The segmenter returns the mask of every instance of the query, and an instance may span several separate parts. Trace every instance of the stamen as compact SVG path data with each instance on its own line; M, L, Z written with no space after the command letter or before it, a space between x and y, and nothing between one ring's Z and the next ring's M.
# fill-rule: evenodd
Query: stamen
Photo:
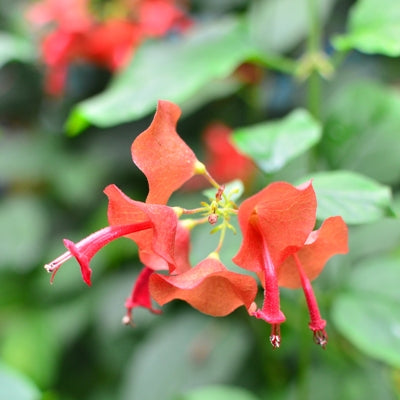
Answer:
M317 330L313 331L313 335L314 343L321 346L325 351L328 341L328 336L325 330L323 329L321 330Z
M61 266L61 265L72 257L72 254L68 251L67 251L57 258L50 263L49 264L45 264L44 267L48 273L51 273L50 284L53 284L55 276L58 270Z
M274 349L276 349L280 347L281 338L280 331L280 324L272 324L271 327L271 334L269 338L270 342Z

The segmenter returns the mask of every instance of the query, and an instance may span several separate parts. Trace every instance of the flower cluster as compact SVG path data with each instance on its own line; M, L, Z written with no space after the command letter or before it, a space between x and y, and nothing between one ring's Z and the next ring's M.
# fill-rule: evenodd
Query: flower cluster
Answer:
M125 305L127 312L123 320L126 324L132 323L132 310L137 307L144 307L157 314L161 311L153 308L152 298L161 306L175 299L184 300L199 311L214 316L225 316L241 306L245 307L251 316L262 319L271 325L270 341L274 348L280 346L280 324L286 320L280 308L279 287L303 288L310 316L309 326L313 333L315 342L325 348L327 343L326 322L321 317L310 282L319 275L328 259L335 254L347 252L347 228L341 217L331 217L324 221L318 230L313 230L316 223L316 198L311 181L297 187L285 182L275 182L243 201L240 207L236 205L229 190L216 182L207 169L177 134L176 125L180 115L179 107L167 101L160 101L154 118L150 126L134 140L131 150L134 162L147 178L149 189L145 203L127 197L115 184L104 189L109 200L108 213L109 226L93 234L76 244L64 240L68 251L44 267L52 274L52 279L62 263L74 256L79 263L84 281L90 286L92 273L89 264L94 254L106 244L119 237L128 237L138 245L139 257L144 266ZM201 203L201 207L191 210L167 205L170 195L195 175L203 176L216 190L215 197L208 203ZM256 274L264 290L264 299L261 309L256 306L255 299L259 289L255 277L230 271L221 262L219 254L228 230L233 228L229 220L237 215L243 238L241 246L233 260L239 266ZM214 251L192 268L190 261L190 230L203 223L210 223L215 231L220 232L220 238Z
M112 71L117 70L126 65L136 48L147 38L153 38L163 36L172 29L181 31L190 25L191 21L178 6L176 0L120 0L113 2L108 2L96 11L92 0L42 0L33 5L28 11L27 17L35 26L46 27L42 42L42 52L43 60L47 67L46 88L49 93L55 95L61 94L64 89L69 65L74 62L79 61L89 62L106 68Z

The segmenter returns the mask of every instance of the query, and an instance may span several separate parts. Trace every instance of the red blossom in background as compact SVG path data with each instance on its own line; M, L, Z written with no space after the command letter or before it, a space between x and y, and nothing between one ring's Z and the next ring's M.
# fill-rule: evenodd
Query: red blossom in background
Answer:
M99 19L91 12L89 0L43 0L29 7L26 18L35 25L40 27L45 26L45 34L42 41L42 54L43 60L47 66L46 81L46 89L50 95L60 95L64 89L69 65L74 62L89 62L115 71L125 66L132 56L135 50L145 39L163 36L173 29L182 31L191 25L191 21L177 5L175 0L140 0L115 2L116 16L111 15L104 19Z
M232 129L221 122L214 122L206 127L202 134L202 138L204 143L204 163L209 173L216 181L224 183L239 179L245 184L251 183L257 168L254 162L248 157L238 151L231 139ZM199 177L193 177L184 187L185 190L198 190L207 186L207 182Z
M219 182L228 182L238 178L245 183L250 181L256 171L256 167L253 161L248 157L238 151L231 140L232 129L221 123L213 123L207 127L203 134L203 138L206 145L205 164L209 173Z
M82 32L88 29L92 23L92 17L89 8L89 0L43 0L35 3L27 10L27 19L37 26L41 26L51 24L56 24L58 28L72 32Z

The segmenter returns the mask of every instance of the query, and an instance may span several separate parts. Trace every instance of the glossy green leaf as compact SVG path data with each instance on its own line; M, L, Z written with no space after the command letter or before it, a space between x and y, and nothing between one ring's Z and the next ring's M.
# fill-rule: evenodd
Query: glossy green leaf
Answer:
M226 320L211 318L195 312L191 312L173 316L161 326L151 332L139 348L132 354L132 358L125 372L122 388L121 400L135 399L146 400L162 399L169 400L192 387L208 384L224 383L236 376L251 345L251 338L242 325L234 323L230 320Z
M297 109L281 120L263 123L253 126L240 128L234 131L233 135L233 139L238 148L244 153L253 159L264 172L271 173L280 169L284 166L291 160L305 152L318 142L321 136L321 128L318 122L305 110L301 109Z
M0 363L0 400L38 400L42 397L38 389L31 380L19 372L13 369L2 363Z
M317 215L318 219L325 219L330 216L339 215L349 224L359 224L372 222L387 216L393 216L393 212L391 208L392 197L390 188L362 175L347 171L334 171L330 172L322 172L311 175L306 178L312 179L318 202Z
M177 400L237 400L257 400L257 398L250 392L241 388L230 386L214 385L216 386L208 386L193 390L183 395L178 397Z
M356 347L368 355L392 365L400 368L400 309L398 305L400 301L400 293L398 289L398 284L400 257L383 256L364 261L353 267L347 280L348 292L344 293L337 297L334 303L332 317L335 324L342 334Z
M327 110L324 134L321 143L321 152L328 160L333 169L347 169L359 172L385 183L393 184L400 181L400 96L398 91L389 89L376 83L362 82L341 88L332 99Z
M7 62L16 60L23 61L28 61L33 60L34 56L34 49L28 42L23 39L8 33L4 32L0 32L0 68Z
M400 55L400 2L397 0L358 0L352 8L348 25L348 33L342 36L336 37L333 42L335 47L339 50L348 50L353 48L365 53L372 54L376 53L395 57Z
M167 99L180 105L198 93L204 87L214 80L223 79L230 75L240 63L247 59L253 51L250 45L245 24L241 20L233 19L221 19L214 23L199 27L183 37L175 40L147 43L137 51L130 66L118 76L108 90L97 96L78 104L71 114L67 124L67 129L70 134L77 134L90 123L104 127L111 126L143 117L154 110L159 99Z

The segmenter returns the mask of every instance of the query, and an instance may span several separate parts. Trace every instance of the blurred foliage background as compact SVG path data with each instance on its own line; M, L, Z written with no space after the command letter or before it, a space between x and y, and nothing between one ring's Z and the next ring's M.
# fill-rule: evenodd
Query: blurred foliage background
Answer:
M191 0L185 5L194 25L180 36L177 32L141 43L127 67L114 74L89 62L70 62L64 95L53 97L44 92L45 68L40 50L41 36L28 21L25 10L33 3L21 0L0 4L0 400L104 400L167 400L396 399L400 398L400 224L396 216L399 210L400 156L400 3L396 0L218 0ZM202 134L210 122L219 121L234 129L233 140L240 149L255 160L259 168L255 178L245 186L248 195L278 179L296 183L313 176L319 203L319 219L340 213L350 226L350 254L333 258L314 285L327 323L330 342L325 352L312 343L304 300L300 291L282 290L282 307L288 319L282 327L283 344L277 352L268 344L269 327L240 310L223 319L207 318L179 301L165 307L162 317L135 310L135 330L122 325L123 304L140 269L135 246L125 238L112 243L93 259L94 279L92 288L86 287L73 260L61 269L52 287L42 266L63 252L62 238L77 240L106 225L106 199L101 189L113 182L135 199L145 200L147 182L131 161L129 147L134 138L149 125L158 98L175 101L184 111L177 130L201 159L208 154ZM192 242L194 263L204 256L209 239L207 230L195 231ZM222 260L229 266L241 240L239 236L228 238ZM202 197L190 191L176 194L171 203L185 206Z

